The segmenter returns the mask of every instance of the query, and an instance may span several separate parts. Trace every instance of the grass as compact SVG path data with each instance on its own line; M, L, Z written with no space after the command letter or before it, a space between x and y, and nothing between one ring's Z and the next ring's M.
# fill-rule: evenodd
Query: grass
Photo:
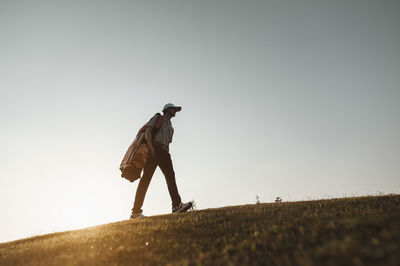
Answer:
M166 265L355 265L400 265L400 195L391 195L296 202L269 203L228 207L216 209L209 209L180 214L155 216L139 220L125 221L78 230L51 234L0 244L0 265Z

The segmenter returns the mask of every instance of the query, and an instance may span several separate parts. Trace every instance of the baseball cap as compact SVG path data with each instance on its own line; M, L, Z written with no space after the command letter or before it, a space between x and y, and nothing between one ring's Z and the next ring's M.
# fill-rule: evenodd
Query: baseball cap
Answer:
M173 108L177 110L177 112L181 111L182 107L178 106L173 105L175 104L169 103L164 106L162 111L164 112L165 110L169 108Z

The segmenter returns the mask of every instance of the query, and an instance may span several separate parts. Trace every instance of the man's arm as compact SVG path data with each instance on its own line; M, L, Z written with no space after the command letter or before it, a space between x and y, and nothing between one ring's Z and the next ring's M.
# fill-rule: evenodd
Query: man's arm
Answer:
M145 137L147 144L150 156L153 158L155 157L155 152L154 148L152 144L152 137L151 130L152 132L152 127L147 127L146 131L145 132Z

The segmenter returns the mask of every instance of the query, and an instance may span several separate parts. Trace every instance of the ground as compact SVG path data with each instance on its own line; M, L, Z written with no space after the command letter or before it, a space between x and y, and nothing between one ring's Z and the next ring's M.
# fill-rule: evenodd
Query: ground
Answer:
M78 230L51 234L0 244L0 265L227 265L400 265L400 195L388 195L295 202L265 203L202 210L185 213L155 216L137 220L129 220Z

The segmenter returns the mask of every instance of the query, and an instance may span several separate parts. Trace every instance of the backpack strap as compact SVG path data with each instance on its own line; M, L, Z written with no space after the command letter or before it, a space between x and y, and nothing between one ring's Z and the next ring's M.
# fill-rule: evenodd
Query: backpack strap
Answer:
M154 124L154 129L156 129L157 131L161 128L163 121L163 117L164 119L163 115L162 115L159 113L155 114L157 115L157 119L155 125Z

